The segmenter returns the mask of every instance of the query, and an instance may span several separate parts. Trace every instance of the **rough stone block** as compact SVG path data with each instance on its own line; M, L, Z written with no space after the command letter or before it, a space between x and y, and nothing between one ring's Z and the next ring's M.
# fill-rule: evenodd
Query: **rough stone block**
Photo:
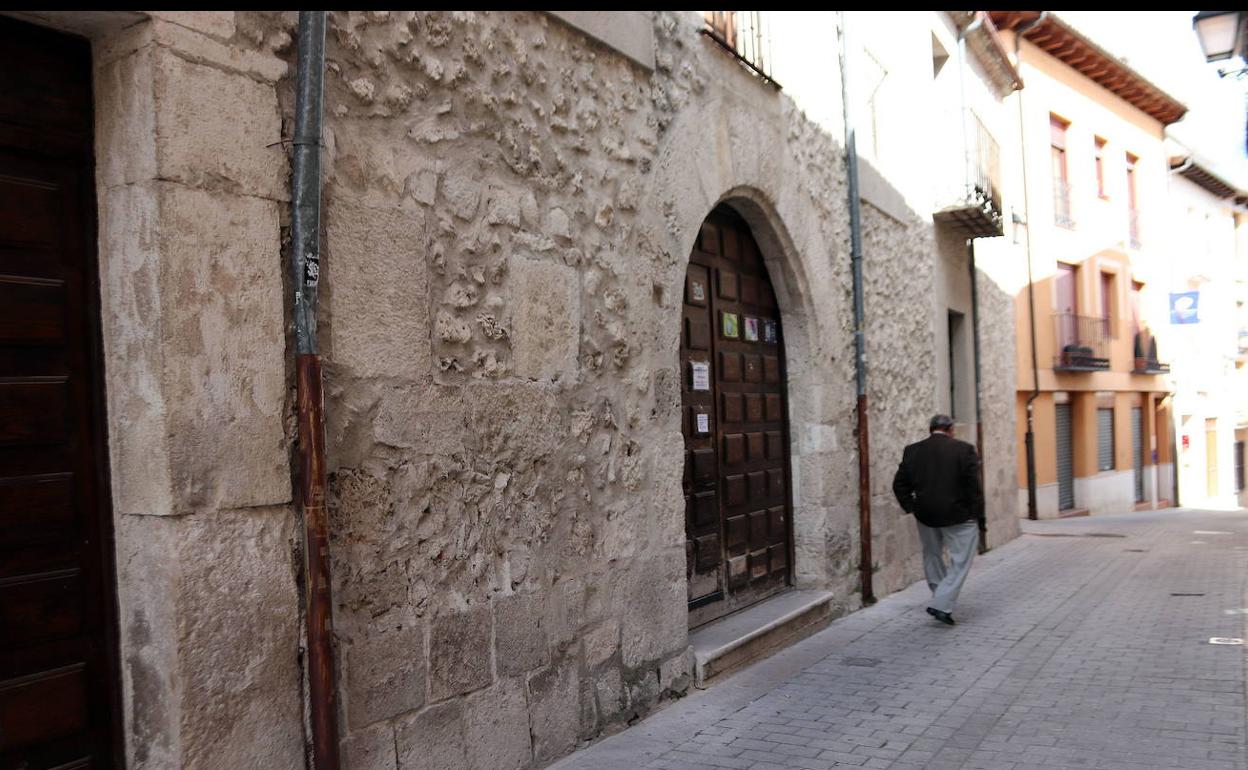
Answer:
M378 442L389 446L416 450L422 454L448 456L465 451L465 437L470 435L466 406L462 389L451 387L422 387L402 386L382 390L373 424L373 434Z
M570 659L565 659L533 675L528 679L530 728L532 734L535 757L538 762L548 762L566 753L575 747L578 737L580 712L579 689L579 679L575 663Z
M457 701L433 706L410 718L401 721L396 725L397 744L399 748L398 763L399 770L462 770L470 765L465 765L464 717L461 704Z
M114 511L118 514L174 514L174 487L170 468L161 329L160 253L157 235L158 199L156 187L135 185L107 189L100 194L101 301L111 470L115 478L127 480L112 487Z
M659 678L655 670L647 670L637 679L626 685L629 707L633 709L647 709L653 706L661 693Z
M660 688L664 691L673 691L682 692L688 688L694 668L694 661L692 647L687 650L664 661L660 667Z
M543 595L538 594L505 596L495 602L496 658L500 675L507 674L524 674L548 664L549 654L546 631L545 604Z
M349 725L359 727L417 709L424 704L426 684L426 665L423 627L408 623L397 628L379 625L374 627L362 629L346 650L346 676L345 699Z
M343 744L342 753L346 770L396 770L397 762L394 726L387 722L364 729L352 731Z
M515 257L510 264L513 366L517 375L531 379L574 380L576 376L580 331L580 293L578 276L574 269L554 263Z
M176 513L198 508L218 509L286 503L291 499L289 453L284 421L286 404L284 299L282 291L278 203L252 197L214 194L166 183L159 185L159 252L160 296L160 346L143 353L164 366L163 395ZM132 408L153 408L141 401Z
M432 621L430 652L430 669L431 697L435 701L487 687L493 680L491 653L491 612L487 606L475 609L444 615Z
M154 17L150 23L150 38L162 47L174 50L188 60L200 62L253 77L268 83L275 83L288 74L290 67L286 61L270 52L222 42L185 26Z
M609 668L596 677L594 683L599 717L603 723L608 723L625 709L625 691L619 668Z
M684 560L668 550L666 558L660 555L648 562L637 562L616 588L621 591L617 605L630 608L623 618L621 640L623 665L628 669L657 661L686 646L687 642L687 610L683 574Z
M148 11L150 16L206 34L221 38L231 38L235 33L235 11Z
M326 203L327 234L326 277L332 284L332 297L328 309L332 355L336 363L357 376L400 378L424 383L431 377L431 348L429 315L428 278L424 258L424 215L401 209L364 208L340 196Z
M292 575L290 540L295 536L293 511L285 507L263 511L223 512L213 516L180 518L176 536L179 577L173 589L179 597L176 626L155 633L174 633L180 649L179 667L173 674L181 719L178 741L184 767L263 767L278 770L297 770L303 767L303 709L300 695L302 674L295 655L300 637L298 599ZM148 558L169 558L169 554L149 554Z
M163 49L155 52L156 96L156 154L160 177L211 190L261 196L283 201L289 198L287 158L280 145L281 125L276 89L243 75L187 61Z
M594 669L611 659L619 648L620 644L620 624L618 619L611 618L585 633L583 643L585 664L588 669Z
M565 647L577 639L585 617L586 599L586 589L584 581L579 578L569 578L559 581L554 585L547 605L548 629L551 644L556 647Z
M524 682L519 679L506 679L490 688L469 696L465 703L465 731L468 768L496 768L500 770L512 770L528 767L533 759L528 720L528 708Z
M96 145L109 150L98 154L96 173L100 186L107 187L151 180L157 176L156 143L156 114L154 89L155 71L153 47L145 46L132 51L126 55L97 65L94 72Z

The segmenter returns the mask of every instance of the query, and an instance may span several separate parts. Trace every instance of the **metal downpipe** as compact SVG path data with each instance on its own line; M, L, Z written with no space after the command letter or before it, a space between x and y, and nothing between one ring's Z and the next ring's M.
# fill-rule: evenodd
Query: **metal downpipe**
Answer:
M866 384L865 330L862 267L862 242L858 163L855 131L851 116L851 105L849 93L848 48L845 13L841 10L838 14L838 42L845 129L846 155L850 225L853 293L856 391L856 423L858 444L859 488L860 562L860 584L864 606L874 603L872 568L872 556L869 418Z
M299 11L295 131L293 143L292 204L292 273L294 329L296 345L296 418L297 424L296 507L305 529L303 574L312 759L313 770L338 770L340 766L337 695L333 647L332 609L326 495L325 440L322 364L316 345L316 306L320 274L320 219L324 52L326 11Z

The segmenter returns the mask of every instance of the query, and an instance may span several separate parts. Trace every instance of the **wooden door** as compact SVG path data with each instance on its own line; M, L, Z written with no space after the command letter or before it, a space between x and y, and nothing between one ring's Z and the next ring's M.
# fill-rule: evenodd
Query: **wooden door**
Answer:
M0 17L0 263L0 770L59 768L105 768L118 766L114 585L103 434L97 288L95 277L91 135L90 51L86 42Z
M783 338L775 295L757 246L745 222L728 209L717 209L702 227L687 270L682 323L683 425L685 440L686 551L691 625L698 625L759 600L784 588L790 581L792 548L789 445Z
M1064 351L1067 346L1079 344L1077 313L1078 315L1077 290L1075 278L1075 266L1059 263L1055 281L1055 286L1058 323L1057 334L1058 334L1057 345L1059 351Z

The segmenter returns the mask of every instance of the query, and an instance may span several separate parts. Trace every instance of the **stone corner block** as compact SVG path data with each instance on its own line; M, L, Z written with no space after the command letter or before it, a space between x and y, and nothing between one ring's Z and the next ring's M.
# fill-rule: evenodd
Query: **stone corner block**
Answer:
M434 618L431 628L429 674L431 699L435 701L481 689L491 684L493 680L491 649L493 632L490 607L481 607Z
M574 268L550 262L518 257L512 259L509 268L511 275L512 345L514 370L518 376L538 380L572 380L576 379L580 334L580 287L577 273Z
M529 767L532 761L532 748L529 728L528 705L525 685L522 679L505 679L490 688L469 696L465 703L465 731L468 768L497 768L501 770L516 770Z
M423 627L409 623L397 628L365 628L345 650L346 668L345 703L349 725L354 729L422 707L425 701L427 673Z
M548 639L546 632L545 604L541 595L530 594L505 597L495 601L496 645L496 658L500 675L513 674L522 674L547 665L549 661Z
M424 251L425 222L423 214L406 209L367 207L339 196L326 201L326 274L333 290L328 305L328 328L333 361L360 377L392 377L424 382L432 378L428 275Z
M465 761L464 715L461 703L456 701L435 705L409 718L399 721L396 727L399 770L461 770L469 766Z
M392 724L385 722L365 729L352 731L342 743L342 754L345 761L345 770L397 770L397 759L395 743L395 732Z
M548 762L572 750L577 745L581 715L581 704L578 671L574 659L566 658L530 676L528 680L530 726L535 757L538 762Z

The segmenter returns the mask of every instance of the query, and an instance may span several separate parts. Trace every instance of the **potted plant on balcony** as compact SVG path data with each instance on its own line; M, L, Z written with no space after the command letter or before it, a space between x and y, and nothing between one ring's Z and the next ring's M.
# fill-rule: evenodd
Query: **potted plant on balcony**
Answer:
M1138 332L1134 335L1133 349L1134 365L1133 369L1137 372L1144 372L1148 366L1143 347L1143 337L1142 333Z

